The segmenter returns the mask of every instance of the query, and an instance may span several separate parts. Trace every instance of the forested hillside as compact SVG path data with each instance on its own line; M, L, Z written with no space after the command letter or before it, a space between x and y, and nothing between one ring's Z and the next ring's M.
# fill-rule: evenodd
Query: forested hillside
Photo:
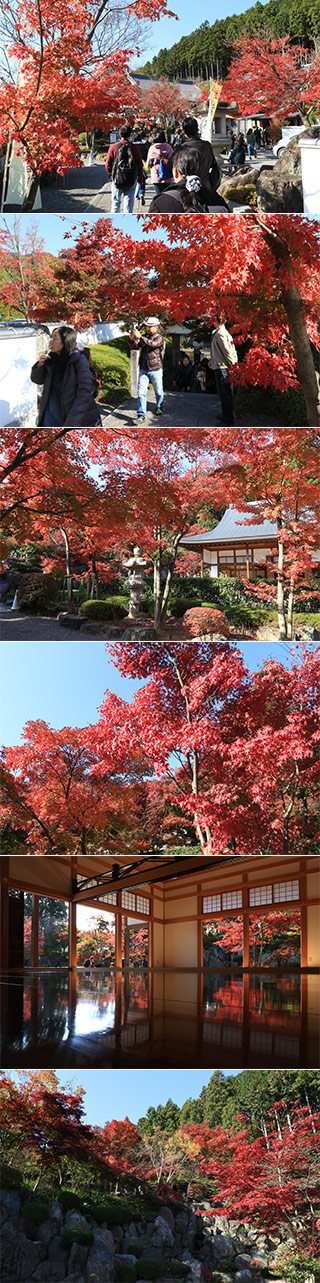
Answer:
M234 1077L227 1076L219 1070L212 1075L207 1087L204 1086L196 1099L188 1098L180 1109L170 1098L165 1106L149 1107L145 1116L138 1121L139 1131L144 1134L151 1133L155 1126L168 1133L173 1133L181 1126L188 1123L199 1124L206 1121L210 1127L221 1126L225 1128L240 1125L237 1120L240 1113L245 1113L251 1121L255 1133L261 1131L261 1116L267 1113L273 1104L282 1100L297 1101L303 1106L309 1103L315 1109L320 1102L320 1081L318 1071L286 1071L282 1070L258 1071L245 1071Z
M271 0L263 6L259 1L243 13L215 21L211 26L208 20L188 36L184 37L169 49L164 48L140 70L150 75L182 78L199 77L207 79L211 76L224 77L231 60L233 41L247 30L257 33L271 33L278 37L289 35L293 41L297 40L311 48L313 39L320 35L320 0Z

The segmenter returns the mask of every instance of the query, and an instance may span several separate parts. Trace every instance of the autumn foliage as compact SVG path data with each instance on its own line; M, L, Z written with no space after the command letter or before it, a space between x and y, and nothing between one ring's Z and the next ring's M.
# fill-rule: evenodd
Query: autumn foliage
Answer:
M290 43L289 37L277 38L246 31L239 39L233 41L234 56L223 86L223 94L229 102L236 102L240 115L276 114L281 119L298 114L302 123L309 124L309 115L317 109L320 98L320 46L311 51L301 45Z

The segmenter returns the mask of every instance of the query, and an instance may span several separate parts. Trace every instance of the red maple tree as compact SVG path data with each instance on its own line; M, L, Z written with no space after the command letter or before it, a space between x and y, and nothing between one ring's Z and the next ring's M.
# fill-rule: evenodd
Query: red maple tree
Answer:
M320 97L320 46L316 45L314 51L297 44L291 44L289 36L277 38L247 30L239 39L233 40L234 57L223 85L223 94L229 102L236 102L240 115L258 115L262 113L284 119L293 115L298 115L302 123L307 124L318 106Z

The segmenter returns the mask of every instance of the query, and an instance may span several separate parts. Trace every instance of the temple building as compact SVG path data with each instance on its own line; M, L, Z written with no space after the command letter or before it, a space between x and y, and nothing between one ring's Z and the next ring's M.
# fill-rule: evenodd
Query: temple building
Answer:
M181 541L181 546L191 551L199 552L201 559L201 576L207 568L213 578L223 575L230 577L241 576L247 579L264 578L273 582L278 558L278 536L276 524L267 520L254 524L249 524L248 515L233 508L228 508L215 528L198 534L184 536Z
M157 856L8 856L1 859L1 944L2 1064L4 1068L130 1066L290 1067L318 1065L319 1015L316 1001L320 960L320 856L239 856L232 854L213 857L162 854ZM100 924L92 957L92 922ZM229 947L220 946L227 928Z

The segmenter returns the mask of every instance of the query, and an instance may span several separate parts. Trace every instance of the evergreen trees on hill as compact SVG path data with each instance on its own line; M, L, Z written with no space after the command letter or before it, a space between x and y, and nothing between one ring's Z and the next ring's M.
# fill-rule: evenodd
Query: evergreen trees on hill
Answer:
M311 48L314 38L320 37L320 0L270 0L264 5L259 1L243 13L215 21L212 26L207 20L188 36L183 37L169 49L161 49L157 55L140 69L141 73L157 77L162 76L185 79L200 77L207 80L211 76L223 79L230 64L233 51L233 41L247 31L263 34L270 33L278 37L289 35L293 41L298 41Z
M145 1134L151 1133L156 1126L170 1134L183 1124L197 1124L207 1121L211 1127L220 1126L225 1128L237 1126L237 1117L241 1112L247 1114L254 1132L260 1131L261 1115L266 1114L273 1104L285 1099L289 1103L297 1101L304 1106L309 1103L312 1108L319 1108L320 1098L320 1083L318 1071L254 1070L246 1070L234 1077L226 1076L220 1069L213 1073L207 1086L202 1088L198 1098L186 1100L181 1109L169 1098L166 1105L150 1106L144 1117L140 1118L137 1125L140 1133Z

